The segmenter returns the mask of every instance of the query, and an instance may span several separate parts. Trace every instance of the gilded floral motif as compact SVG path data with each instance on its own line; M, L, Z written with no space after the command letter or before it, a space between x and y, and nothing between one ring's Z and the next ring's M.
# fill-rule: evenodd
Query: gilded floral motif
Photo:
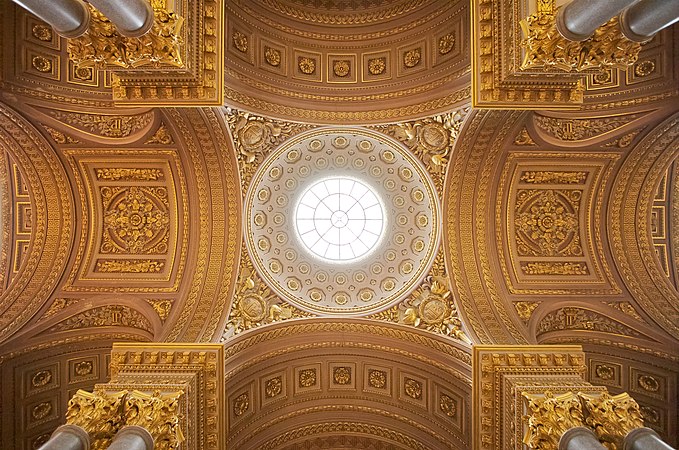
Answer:
M579 171L527 171L521 173L520 181L531 184L583 184L585 181L587 176L587 172Z
M265 392L266 398L273 398L281 394L282 390L282 378L279 376L266 380L265 388Z
M582 262L528 262L526 263L521 263L521 269L524 274L529 275L586 275L590 274L587 264Z
M418 381L411 378L406 377L404 380L404 391L406 395L412 398L417 400L421 400L423 395L423 390L422 383Z
M438 47L439 54L444 55L450 53L454 47L455 43L455 37L453 33L449 33L439 38Z
M333 369L333 383L340 385L347 385L351 383L351 368L349 367L340 366Z
M315 59L307 57L298 57L298 67L301 72L305 74L310 75L314 74L316 70L316 63Z
M243 53L246 53L248 49L248 40L247 36L243 33L239 31L235 31L232 35L232 39L234 47L239 51Z
M152 260L148 259L144 260L132 259L134 260L98 260L95 267L95 272L110 273L158 273L162 271L165 265L164 261Z
M651 75L655 70L656 66L654 62L650 60L646 60L636 64L634 68L634 74L640 77L645 77Z
M46 418L52 412L53 408L51 402L41 402L34 406L31 410L31 415L34 420L40 420Z
M317 381L316 369L310 368L312 369L304 369L299 372L298 379L298 384L300 388L306 388L316 385Z
M615 369L612 367L604 364L600 364L596 366L595 371L596 377L603 380L612 380L615 375Z
M236 417L242 416L249 408L250 404L249 400L249 396L247 392L245 392L236 397L233 403L233 412Z
M35 24L32 28L32 35L37 39L44 42L50 42L53 37L53 33L52 28L47 25L41 24Z
M350 73L351 68L349 60L338 60L333 63L333 70L334 74L338 77L347 77Z
M454 418L457 414L457 404L454 399L449 396L445 394L440 395L439 405L440 411L444 413L447 417Z
M31 61L32 66L38 71L44 73L51 72L52 68L52 61L42 56L34 56Z
M48 384L52 381L52 372L49 370L40 370L34 374L31 378L31 383L32 387L42 387Z
M92 362L88 361L83 361L76 363L74 366L74 370L77 376L84 376L92 374L93 370L93 366Z
M368 375L368 380L370 387L378 389L382 389L386 388L387 380L387 374L385 371L374 369L370 369Z
M368 60L368 69L371 75L380 75L385 72L386 68L386 58L382 57L378 58L373 58Z
M101 253L148 254L162 254L168 252L168 244L170 223L167 190L163 187L140 187L136 186L128 187L105 186L100 188L104 212L104 230L101 247ZM152 174L154 172L126 172L126 169L120 169L124 173L108 172L109 176L140 176Z
M578 190L518 190L517 197L515 222L518 252L522 256L581 256L583 251L580 244L579 227L579 214L582 191Z
M406 51L403 55L403 63L406 68L412 68L420 64L422 55L421 56L422 50L421 48L417 48Z
M274 67L280 66L281 62L281 54L280 50L269 47L265 47L265 50L264 54L266 62L270 65Z
M112 181L158 181L164 179L164 174L161 169L151 168L97 168L95 171L97 180Z

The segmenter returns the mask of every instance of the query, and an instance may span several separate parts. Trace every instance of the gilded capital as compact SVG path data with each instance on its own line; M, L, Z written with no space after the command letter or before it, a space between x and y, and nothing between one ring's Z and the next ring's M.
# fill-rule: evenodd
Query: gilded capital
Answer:
M643 427L644 423L638 403L626 392L615 396L605 393L598 396L593 396L582 393L578 394L581 399L587 414L586 424L593 429L601 442L610 444L616 448L621 449L624 437L633 429Z
M179 422L180 398L184 395L183 391L168 393L161 393L157 391L152 394L147 394L136 390L128 393L125 402L124 419L126 425L135 425L143 427L149 431L155 440L155 449L162 450L176 449L184 439Z
M521 66L521 70L542 69L546 71L567 72L580 72L593 69L618 68L624 70L636 61L641 47L639 43L630 40L623 36L617 18L612 19L602 26L598 28L592 37L583 42L577 42L568 40L559 33L556 27L556 14L539 12L523 19L520 23L524 38L521 43L524 53L524 59Z
M581 401L577 394L569 392L555 396L548 390L544 395L538 395L522 393L525 402L526 410L530 413L523 418L527 423L526 431L522 442L532 449L557 449L560 438L570 428L584 426L585 422Z
M91 448L95 450L107 448L115 434L123 426L123 411L126 391L111 393L96 391L92 393L79 389L74 396L69 400L66 415L67 424L77 425L89 433L92 443Z

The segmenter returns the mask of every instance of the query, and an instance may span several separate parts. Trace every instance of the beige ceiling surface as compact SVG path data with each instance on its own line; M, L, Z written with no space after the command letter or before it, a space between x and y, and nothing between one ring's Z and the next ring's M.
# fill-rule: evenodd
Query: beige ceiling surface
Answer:
M646 422L676 446L679 319L679 293L676 286L678 200L675 161L679 153L677 33L669 29L645 46L635 67L602 75L588 75L584 108L571 113L470 110L469 105L467 3L410 1L335 2L257 0L253 2L227 2L227 108L111 108L108 73L75 69L66 56L64 42L33 17L6 3L0 9L3 26L0 86L0 133L3 229L0 310L0 356L2 376L2 448L33 449L57 426L73 391L106 380L110 344L115 341L224 342L227 356L228 426L234 448L320 448L328 443L341 448L467 448L470 430L470 343L581 343L586 349L589 381L632 394L641 405ZM432 240L432 264L404 298L350 318L297 307L275 291L250 258L243 239L244 199L258 169L279 146L323 125L361 126L362 133L392 141L424 170L442 207L442 240ZM398 257L384 265L397 271L404 261Z

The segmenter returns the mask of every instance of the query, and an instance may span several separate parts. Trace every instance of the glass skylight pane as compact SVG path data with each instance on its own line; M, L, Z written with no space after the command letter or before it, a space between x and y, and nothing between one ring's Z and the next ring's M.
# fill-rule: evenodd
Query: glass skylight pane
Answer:
M334 261L350 261L362 257L376 245L382 234L384 226L384 213L382 205L376 194L366 185L357 180L346 177L332 177L318 182L307 189L301 197L295 212L295 220L297 232L307 249L323 259Z

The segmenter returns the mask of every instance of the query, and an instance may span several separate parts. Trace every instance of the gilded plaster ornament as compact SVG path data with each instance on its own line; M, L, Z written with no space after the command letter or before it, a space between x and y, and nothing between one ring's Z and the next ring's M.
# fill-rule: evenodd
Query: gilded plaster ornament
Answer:
M123 416L125 425L136 425L146 428L154 438L154 449L165 450L175 449L185 440L179 423L180 407L180 398L184 395L183 391L164 393L158 391L148 394L136 390L127 393L125 398Z
M583 426L585 422L583 406L578 395L572 392L556 395L548 391L543 395L523 394L528 415L524 417L526 424L526 433L522 442L532 449L557 449L560 438L569 428Z
M269 47L265 47L265 53L264 51L265 60L268 64L274 67L279 67L282 59L280 50L273 48Z
M284 122L257 116L248 113L235 110L227 109L225 115L231 131L238 153L238 160L241 176L245 188L257 168L267 154L291 136L312 127L308 125ZM243 192L247 191L244 187Z
M149 144L168 145L175 144L172 136L165 125L161 123L161 124L154 134L148 139L145 142L145 144Z
M450 289L449 280L446 274L443 254L440 250L428 275L420 285L415 289L411 295L402 302L382 312L369 316L374 319L401 323L471 343L471 341L463 331L457 308Z
M107 393L101 391L89 392L78 390L74 396L69 400L66 415L66 423L79 426L86 430L92 439L91 450L97 450L108 448L113 437L124 424L123 414L126 391Z
M405 144L424 164L433 179L439 195L443 196L443 183L452 148L457 137L462 123L469 111L470 107L463 107L455 111L421 120L393 125L374 127L392 136Z
M378 58L373 58L368 60L368 69L371 75L380 75L384 73L386 69L386 58L382 57Z
M583 42L570 41L562 36L556 29L556 14L538 14L530 16L520 22L524 37L521 45L526 52L521 66L521 70L540 68L546 71L553 70L565 72L575 71L579 72L595 69L603 69L611 67L623 70L636 61L642 44L626 39L619 28L617 16L598 28L590 38Z
M540 302L519 301L514 303L516 309L519 316L525 323L529 321L534 311L540 304Z
M243 250L238 283L234 301L222 340L246 330L267 324L293 318L309 317L312 315L295 308L279 298L270 290L257 274L245 250Z
M590 139L619 128L642 117L645 114L628 114L609 117L597 117L581 119L565 118L559 118L535 114L533 114L533 121L537 129L549 137L564 141L577 141Z
M602 443L606 444L610 450L621 450L623 438L632 430L644 426L642 414L636 401L626 393L612 396L608 393L604 393L598 396L594 396L581 393L578 394L587 412L586 424L593 429Z
M146 66L159 67L163 66L184 67L181 54L182 39L181 30L184 20L181 16L164 8L154 8L154 24L149 32L140 37L134 38L127 38L120 35L113 24L100 12L95 7L90 7L91 21L89 30L82 36L68 40L68 49L69 57L77 67L94 67L98 69L103 69L115 67L130 69Z

